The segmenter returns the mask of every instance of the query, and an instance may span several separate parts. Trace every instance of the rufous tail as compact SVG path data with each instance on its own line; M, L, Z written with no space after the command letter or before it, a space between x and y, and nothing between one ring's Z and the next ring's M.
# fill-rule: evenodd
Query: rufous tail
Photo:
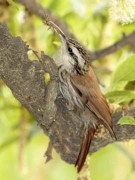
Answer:
M88 131L87 135L85 136L82 142L80 151L76 162L75 166L77 166L77 172L79 173L81 170L83 166L86 159L87 155L88 154L91 142L92 139L96 130L97 129L92 128L91 127Z

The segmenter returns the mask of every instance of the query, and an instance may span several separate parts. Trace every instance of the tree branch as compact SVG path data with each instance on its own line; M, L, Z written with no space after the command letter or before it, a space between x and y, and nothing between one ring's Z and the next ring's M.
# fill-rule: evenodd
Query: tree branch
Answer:
M116 52L122 48L128 45L131 46L131 47L134 53L135 51L135 32L132 32L132 33L128 35L124 35L123 38L118 41L112 45L106 48L96 51L91 52L91 61L95 61L94 60L102 58L106 56L107 55L109 55Z
M22 4L27 10L33 14L37 15L39 17L43 20L45 20L48 16L49 18L49 19L59 26L66 35L66 36L70 37L74 39L77 39L75 35L73 34L68 26L68 25L55 15L48 9L44 7L36 0L14 0ZM134 53L135 51L135 32L132 33L128 35L123 35L123 37L118 41L112 45L107 47L100 50L95 51L87 50L89 54L91 61L91 62L104 57L113 53L117 52L117 51L125 46L130 45Z
M45 20L48 16L49 18L49 19L59 26L63 31L66 35L72 38L75 38L74 34L71 31L66 23L64 22L59 18L52 13L51 10L44 7L36 0L15 0L15 1L20 3L31 13L36 15L42 19L43 20Z
M36 60L30 60L27 54L28 50L28 46L22 41L20 37L12 37L8 30L6 25L0 24L0 76L7 85L11 90L13 94L33 115L38 123L45 133L47 135L50 137L52 145L61 156L62 159L69 163L75 163L78 154L83 133L81 117L75 113L67 109L65 100L61 96L58 90L57 83L57 69L52 59L42 53L42 64ZM113 120L114 126L114 130L119 141L122 141L126 139L135 139L135 130L134 126L127 125L121 126L117 125L117 121L122 117L122 112L119 112L114 115ZM99 129L92 142L90 153L92 153L98 150L108 144L114 142L105 128L101 126ZM51 74L51 79L47 86L44 80L44 74L43 70ZM129 111L132 116L135 117L135 108L131 108Z

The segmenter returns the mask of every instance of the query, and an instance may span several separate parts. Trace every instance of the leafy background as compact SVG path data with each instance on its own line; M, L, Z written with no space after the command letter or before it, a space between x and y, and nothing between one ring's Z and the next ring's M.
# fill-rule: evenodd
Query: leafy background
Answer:
M7 180L11 179L18 180L75 180L77 176L74 166L66 163L61 160L59 155L53 150L53 160L46 164L45 163L44 153L47 148L49 140L43 133L37 125L36 122L26 109L14 98L10 90L0 79L0 179ZM109 6L108 1L102 0L40 0L40 3L49 9L60 18L67 23L79 40L89 48L93 50L100 49L114 43L122 37L122 33L129 33L134 31L135 23L122 26L111 19L109 15ZM135 92L135 56L129 47L125 47L116 53L105 57L93 63L93 65L98 76L105 88L102 88L106 96L112 105L112 109L120 108L124 106L134 106ZM31 48L37 51L44 50L48 55L52 56L57 51L60 46L59 38L35 16L27 12L25 8L11 0L10 1L10 5L0 5L0 22L3 22L7 24L13 36L21 36L23 40L29 44ZM90 175L92 180L135 180L135 140L126 141L126 142L109 145L90 156ZM127 124L135 125L135 120L129 116L118 121L120 125ZM31 59L36 58L30 51L29 55Z

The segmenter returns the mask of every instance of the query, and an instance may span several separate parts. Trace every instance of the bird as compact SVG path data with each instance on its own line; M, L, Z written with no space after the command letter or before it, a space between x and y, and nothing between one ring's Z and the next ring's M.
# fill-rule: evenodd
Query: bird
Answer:
M61 43L61 47L57 53L54 57L55 62L58 68L59 84L59 88L61 93L68 103L68 109L71 110L77 109L81 112L87 116L88 122L83 122L86 127L85 133L84 133L75 165L79 174L85 162L88 153L90 148L91 141L99 125L102 124L107 128L110 133L112 137L116 139L116 136L113 129L112 120L112 114L108 103L106 99L100 89L98 80L96 75L91 65L90 61L90 57L87 51L77 40L67 37L61 29L52 21L48 21L46 24L55 31L54 32L60 37Z

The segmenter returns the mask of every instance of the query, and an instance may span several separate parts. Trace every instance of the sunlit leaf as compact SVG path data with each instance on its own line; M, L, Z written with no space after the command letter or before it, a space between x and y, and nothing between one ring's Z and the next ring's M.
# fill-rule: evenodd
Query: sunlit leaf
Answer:
M105 96L110 100L111 100L116 103L120 103L128 101L132 99L135 99L135 92L133 91L111 91L113 92L106 93Z
M120 119L118 122L118 124L123 125L135 125L135 119L133 117L129 116L125 116L121 118Z
M122 82L125 81L131 81L135 80L135 55L130 55L132 56L129 56L126 60L121 62L118 66L117 68L112 75L111 83L111 87L113 87L117 85L117 84Z
M130 99L135 99L135 92L133 91L113 91L108 93L107 93L104 95L108 98L122 97Z

